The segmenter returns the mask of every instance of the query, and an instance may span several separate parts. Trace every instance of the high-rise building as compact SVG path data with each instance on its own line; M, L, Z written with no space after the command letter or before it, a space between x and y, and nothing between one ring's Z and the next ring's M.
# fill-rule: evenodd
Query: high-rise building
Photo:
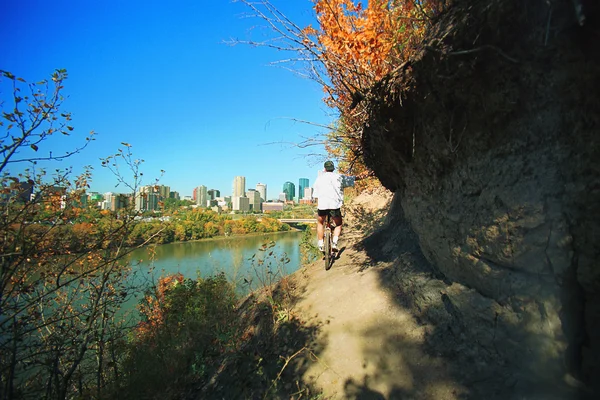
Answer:
M126 208L129 206L130 202L130 196L129 196L125 194L113 194L111 198L110 207L108 208L112 211L117 211L121 209Z
M253 189L248 189L245 196L249 198L249 202L250 210L253 211L260 211L261 209L261 198L260 194L257 190Z
M312 198L313 188L311 187L306 187L304 190L304 194L303 198L307 200L311 200L312 202Z
M110 210L111 206L112 199L113 197L113 193L111 192L107 192L102 196L104 196L101 207L102 210Z
M295 196L295 185L291 182L285 182L283 186L283 193L285 193L286 201L293 201Z
M201 207L206 207L208 198L207 187L203 185L201 185L196 188L196 204Z
M241 197L245 195L246 184L244 176L236 176L233 181L232 193L232 197Z
M160 200L164 201L165 199L169 198L170 192L170 188L169 186L159 185L158 187L158 191L160 198Z
M159 208L160 196L156 187L152 185L140 187L139 193L136 194L135 203L135 209L138 211L147 211L156 210Z
M215 189L211 189L207 192L210 200L214 200L218 197L220 197L220 191Z
M298 196L299 200L304 198L305 188L309 187L309 179L305 178L301 178L299 179Z
M169 196L169 198L173 199L180 200L180 196L179 192L175 191L170 191Z
M256 191L258 191L260 195L262 203L267 201L267 185L262 183L257 183L256 186Z
M232 197L232 209L235 211L249 211L249 201L248 197L242 196L238 196L236 197Z
M304 190L304 194L303 198L299 200L299 203L302 204L313 204L312 194L313 192L313 188L309 187L306 187Z

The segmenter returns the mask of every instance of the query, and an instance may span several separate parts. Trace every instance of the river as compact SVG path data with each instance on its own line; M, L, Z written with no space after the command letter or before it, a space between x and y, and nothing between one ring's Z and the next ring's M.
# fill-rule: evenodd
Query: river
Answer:
M236 284L237 291L241 294L247 293L251 289L255 289L266 280L272 281L279 277L296 271L301 265L300 243L303 232L293 231L289 232L255 235L249 235L188 242L181 242L142 248L134 251L130 254L129 261L133 263L140 263L134 268L143 271L153 269L155 277L179 273L188 278L206 277L223 272L232 283ZM264 245L270 242L275 242L272 248L262 251L258 250ZM272 273L266 273L266 267L270 268ZM290 261L285 263L281 260L286 258ZM265 260L261 264L258 260Z

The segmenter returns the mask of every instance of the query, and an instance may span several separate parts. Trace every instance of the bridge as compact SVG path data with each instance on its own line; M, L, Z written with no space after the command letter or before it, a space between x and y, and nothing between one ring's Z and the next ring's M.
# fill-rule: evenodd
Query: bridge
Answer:
M278 222L289 224L316 224L316 218L305 219L297 218L282 218L277 220L280 221ZM259 222L263 219L261 218L257 218L257 221Z
M284 223L290 224L309 223L316 223L316 219L315 218L307 219L303 219L285 218L281 218L283 219L278 219L279 222Z

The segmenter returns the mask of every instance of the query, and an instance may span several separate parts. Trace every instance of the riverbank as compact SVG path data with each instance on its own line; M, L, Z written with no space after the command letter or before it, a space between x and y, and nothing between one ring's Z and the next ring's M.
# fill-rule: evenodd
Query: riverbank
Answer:
M241 234L224 235L216 236L208 238L204 238L191 240L179 241L175 241L168 243L162 243L156 245L171 244L189 243L200 242L206 242L226 240L236 239L248 237L253 237L273 235L283 234L297 232L303 232L304 230L290 226L290 230L271 232L256 232Z

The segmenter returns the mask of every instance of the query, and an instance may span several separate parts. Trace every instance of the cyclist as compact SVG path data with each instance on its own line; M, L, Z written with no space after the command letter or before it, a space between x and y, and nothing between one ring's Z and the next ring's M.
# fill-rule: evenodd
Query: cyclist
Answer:
M333 233L332 248L334 251L338 251L338 242L342 229L342 222L341 207L343 203L343 189L346 187L354 186L355 177L341 175L335 172L334 162L327 160L324 164L324 171L320 171L319 175L316 180L313 187L313 197L317 198L317 207L318 211L317 222L317 229L318 247L320 251L323 251L324 241L324 223L327 215L329 214L335 223L335 228Z

